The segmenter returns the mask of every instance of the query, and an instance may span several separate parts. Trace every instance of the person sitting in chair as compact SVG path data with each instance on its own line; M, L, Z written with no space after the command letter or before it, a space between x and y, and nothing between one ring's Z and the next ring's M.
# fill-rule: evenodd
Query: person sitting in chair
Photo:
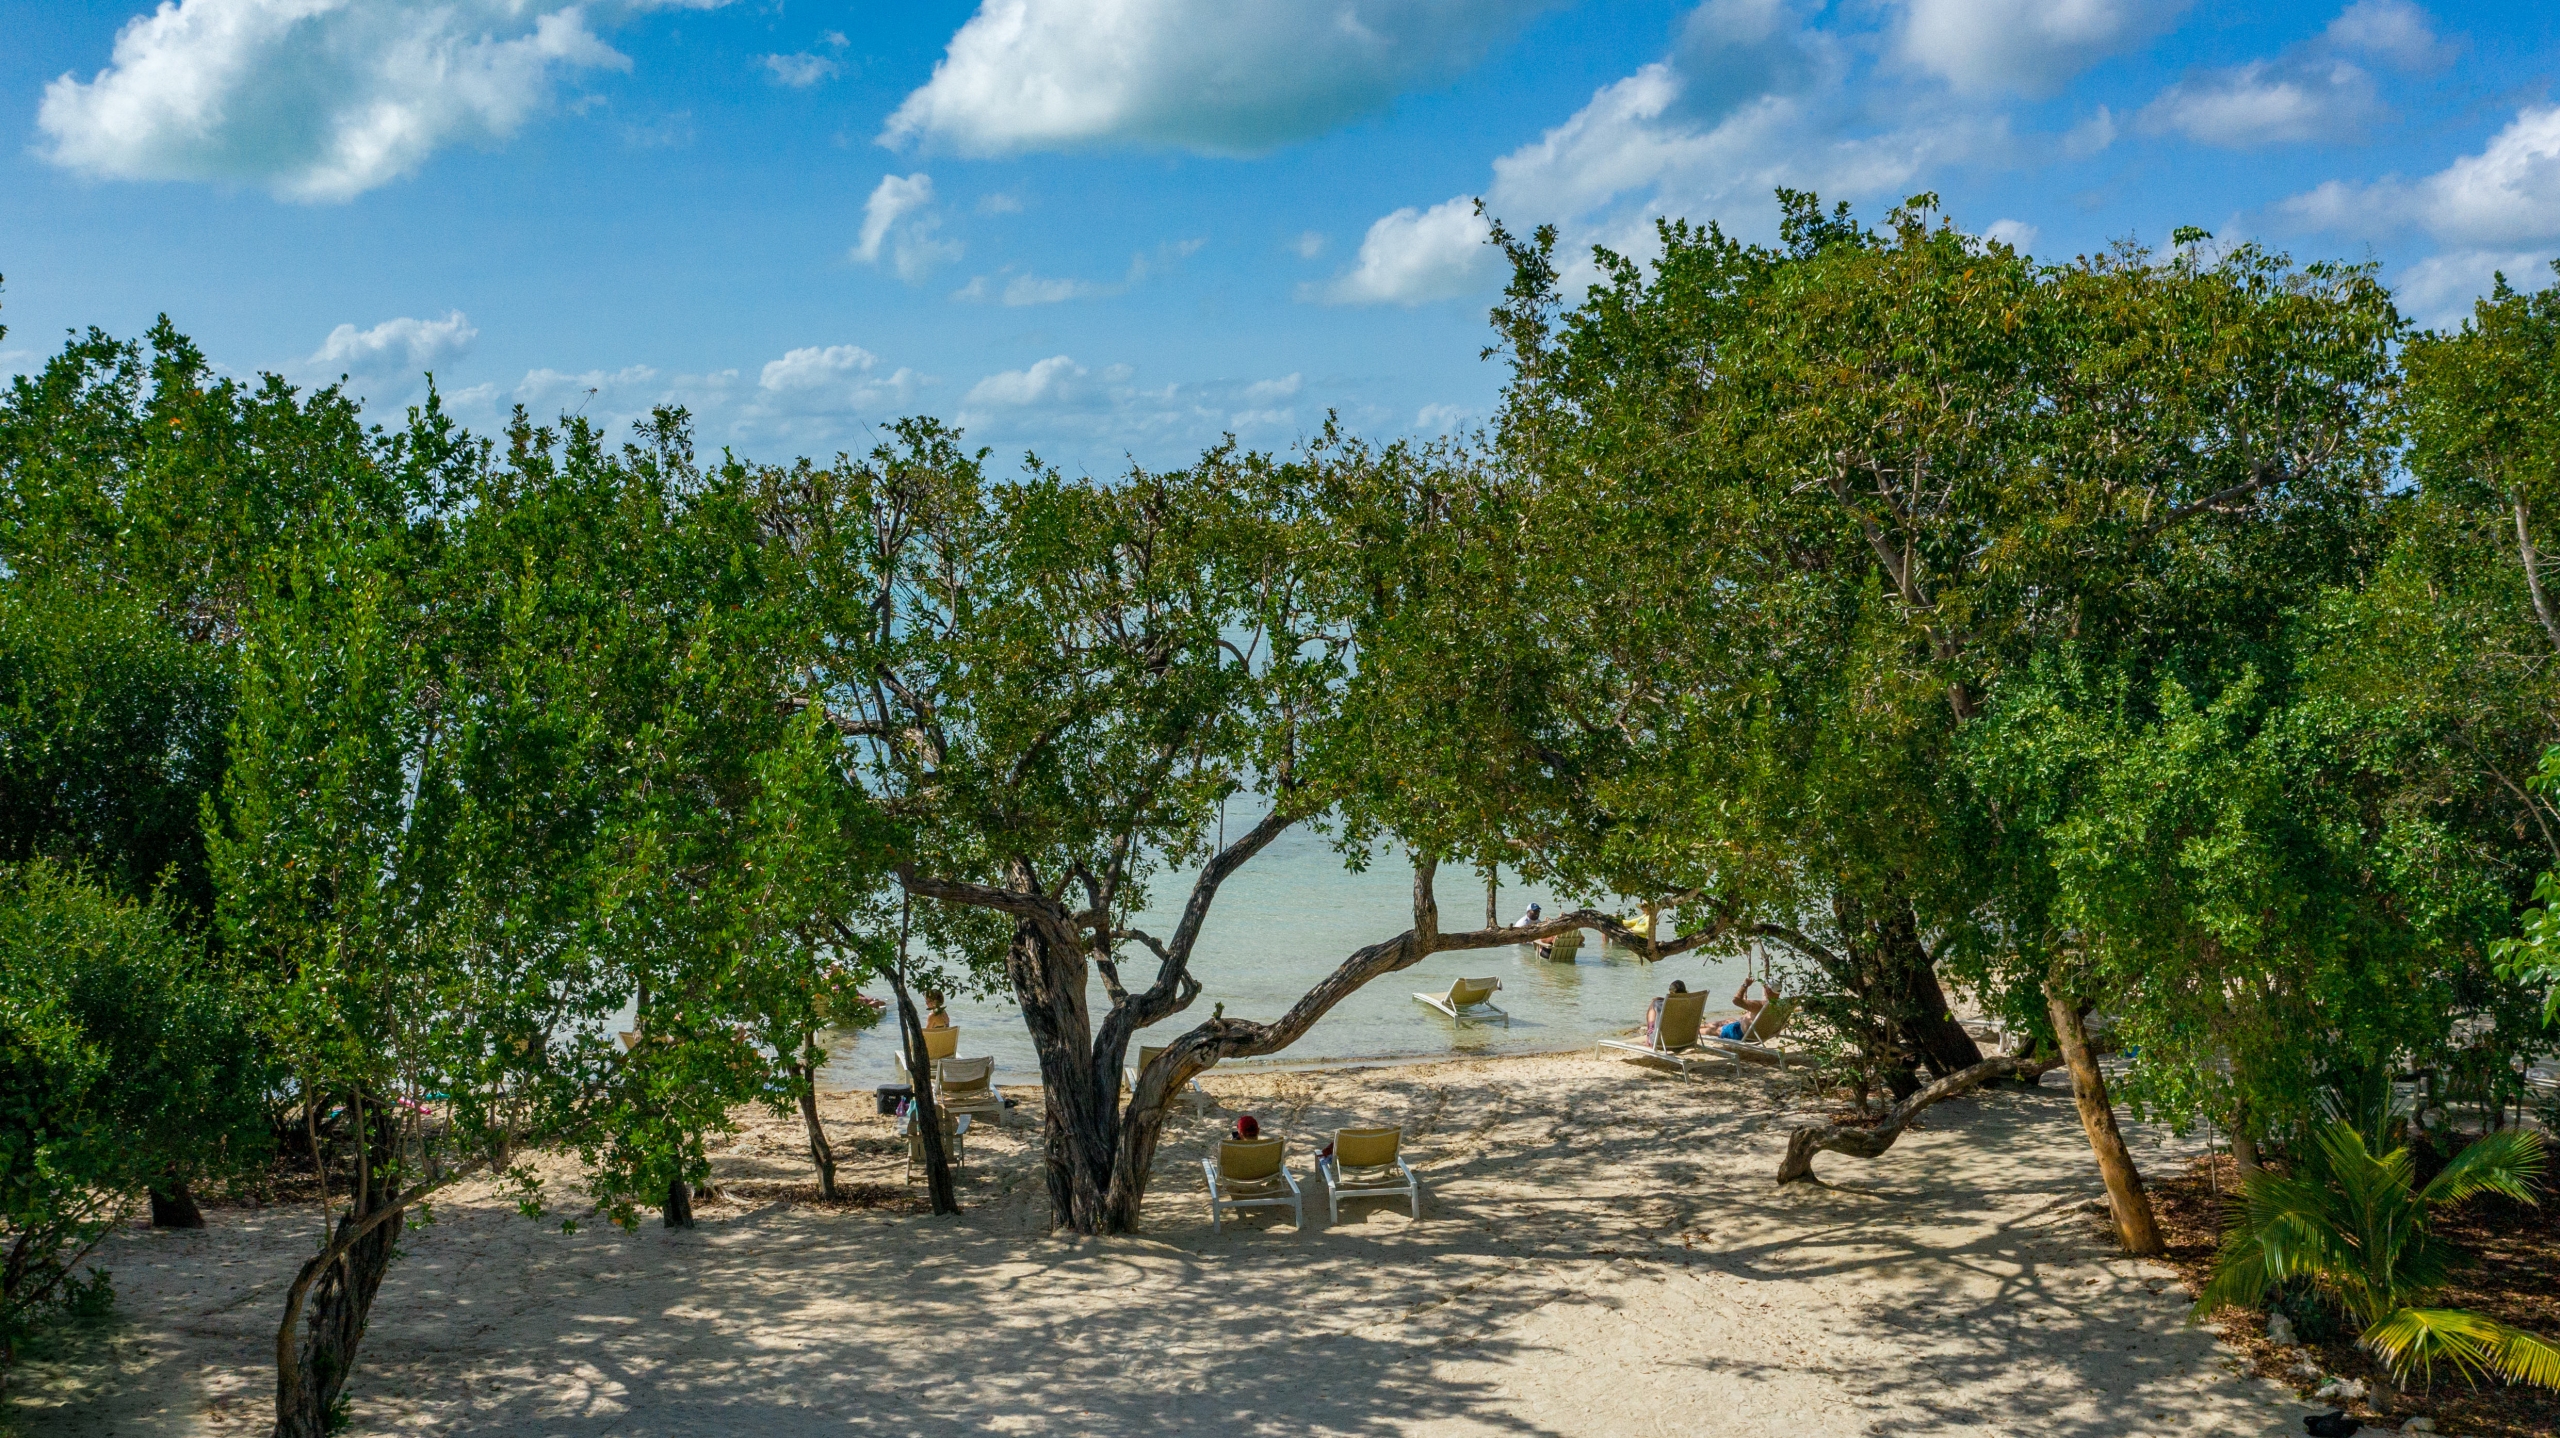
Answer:
M1745 1041L1767 1004L1779 998L1778 991L1765 979L1757 980L1747 977L1732 998L1732 1002L1743 1011L1742 1017L1728 1021L1718 1027L1718 1036L1727 1040ZM1756 1001L1747 996L1753 982L1760 983L1763 997Z
M925 994L927 1013L923 1025L926 1030L940 1030L952 1027L945 1005L945 996L939 992L928 990Z

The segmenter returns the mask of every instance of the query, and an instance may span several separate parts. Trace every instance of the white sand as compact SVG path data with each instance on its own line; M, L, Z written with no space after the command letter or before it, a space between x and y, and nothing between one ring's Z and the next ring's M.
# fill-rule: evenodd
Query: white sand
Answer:
M483 1194L451 1201L409 1239L378 1304L353 1389L353 1432L670 1435L839 1433L1704 1434L2278 1434L2306 1411L2185 1322L2186 1302L2165 1269L2112 1256L2103 1223L2078 1210L2100 1188L2065 1092L2010 1092L1948 1102L1881 1161L1821 1158L1827 1186L1770 1184L1787 1128L1812 1114L1800 1084L1768 1074L1687 1079L1568 1054L1339 1072L1210 1075L1217 1106L1173 1123L1140 1237L1079 1241L1049 1239L1028 1114L971 1144L962 1219L816 1208L772 1196L810 1181L794 1123L759 1115L718 1166L737 1187L690 1233L534 1224ZM308 1207L215 1211L202 1234L121 1231L106 1247L125 1321L109 1336L24 1372L11 1413L32 1434L242 1433L264 1429L279 1295L318 1230ZM1289 1137L1300 1168L1336 1122L1401 1122L1426 1187L1423 1218L1365 1200L1328 1225L1314 1180L1306 1230L1258 1216L1211 1234L1197 1164L1212 1131L1246 1108ZM850 1182L899 1183L903 1163L864 1095L828 1103Z

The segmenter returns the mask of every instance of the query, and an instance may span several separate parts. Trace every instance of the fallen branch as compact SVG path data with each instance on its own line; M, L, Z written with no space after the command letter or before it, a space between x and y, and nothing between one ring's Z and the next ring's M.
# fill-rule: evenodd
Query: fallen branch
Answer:
M1781 1186L1813 1177L1813 1156L1821 1150L1862 1158L1877 1158L1891 1148L1905 1129L1928 1107L1998 1078L2013 1076L2036 1078L2057 1065L2061 1060L1997 1057L1947 1075L1916 1092L1893 1109L1882 1124L1869 1128L1833 1124L1801 1127L1794 1131L1775 1181Z

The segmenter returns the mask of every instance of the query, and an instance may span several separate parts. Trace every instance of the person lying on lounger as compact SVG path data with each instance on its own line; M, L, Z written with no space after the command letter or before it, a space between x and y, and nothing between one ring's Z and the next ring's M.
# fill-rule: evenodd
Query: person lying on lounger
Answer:
M1779 998L1779 992L1765 980L1757 980L1747 977L1730 1000L1744 1012L1741 1018L1728 1021L1718 1027L1718 1036L1728 1040L1743 1041L1747 1038L1767 1004ZM1753 982L1760 982L1763 997L1757 1001L1747 996Z

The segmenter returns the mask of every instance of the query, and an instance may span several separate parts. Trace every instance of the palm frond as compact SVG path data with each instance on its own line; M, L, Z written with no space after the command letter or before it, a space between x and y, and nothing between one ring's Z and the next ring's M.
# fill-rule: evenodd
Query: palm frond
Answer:
M2560 1349L2532 1334L2466 1310L2399 1308L2365 1330L2357 1342L2382 1359L2400 1379L2415 1371L2424 1382L2440 1361L2468 1377L2488 1376L2546 1387L2560 1387Z
M2546 1156L2542 1134L2532 1130L2512 1129L2484 1136L2464 1149L2422 1191L2419 1198L2430 1204L2456 1202L2483 1191L2491 1191L2527 1203L2533 1203L2532 1184L2543 1170Z

